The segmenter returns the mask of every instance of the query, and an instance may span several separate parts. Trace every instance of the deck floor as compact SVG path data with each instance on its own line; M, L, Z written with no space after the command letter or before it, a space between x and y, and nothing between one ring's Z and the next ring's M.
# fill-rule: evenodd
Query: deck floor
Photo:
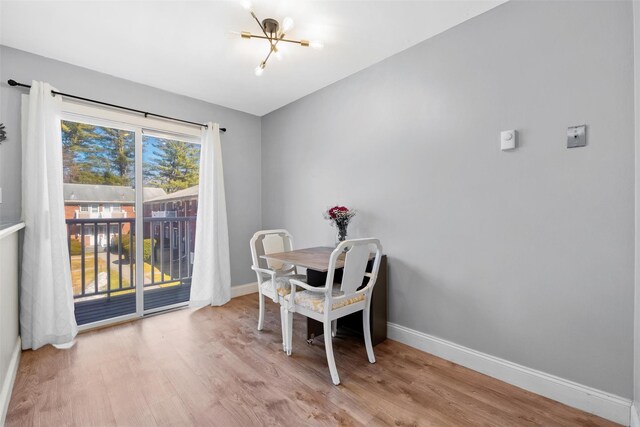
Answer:
M136 312L136 298L135 293L127 294L83 301L79 301L75 303L75 315L77 324L82 325L120 316L131 314ZM144 294L144 309L148 310L179 303L189 301L190 291L190 281L182 285L155 289L145 289Z
M76 346L69 350L58 350L50 346L34 351L23 352L6 422L7 426L148 426L165 425L242 426L277 425L411 426L415 425L442 426L488 425L495 426L606 426L612 423L390 340L375 347L377 363L369 365L362 339L340 332L334 340L334 350L342 385L333 386L327 367L323 342L317 338L313 346L305 344L303 319L296 316L292 357L287 357L282 351L278 306L268 301L264 331L256 331L257 309L256 294L233 299L223 307L208 307L197 310L184 309L78 335Z

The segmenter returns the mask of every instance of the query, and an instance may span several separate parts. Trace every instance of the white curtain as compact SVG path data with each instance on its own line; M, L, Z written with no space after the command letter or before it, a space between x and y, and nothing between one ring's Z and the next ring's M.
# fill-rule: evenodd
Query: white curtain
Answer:
M20 303L20 324L23 349L36 349L47 344L69 346L77 333L77 325L75 319L64 209L62 148L60 123L61 105L60 96L52 96L50 84L33 81L27 109L23 107L22 180L23 218L26 225L24 235Z
M229 246L221 145L219 133L219 125L209 122L207 127L202 129L202 135L200 155L199 185L194 258L190 302L190 307L201 307L205 305L222 305L230 300L230 269Z

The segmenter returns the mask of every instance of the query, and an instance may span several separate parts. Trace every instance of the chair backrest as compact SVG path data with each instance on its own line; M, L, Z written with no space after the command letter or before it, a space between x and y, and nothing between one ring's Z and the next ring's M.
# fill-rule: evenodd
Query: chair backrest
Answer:
M339 244L335 250L331 254L326 286L331 289L334 279L335 266L339 256L347 251L345 255L343 275L340 289L346 296L354 293L362 286L365 277L369 277L368 288L369 293L375 284L379 269L382 252L382 246L379 240L374 238L364 238L358 239L347 240ZM367 267L373 248L375 255L371 272L366 271Z
M264 230L256 232L253 236L250 243L253 265L262 268L268 268L279 271L284 270L289 270L294 266L273 260L267 260L260 257L268 254L291 251L293 247L293 240L291 234L286 230L280 229L274 230Z

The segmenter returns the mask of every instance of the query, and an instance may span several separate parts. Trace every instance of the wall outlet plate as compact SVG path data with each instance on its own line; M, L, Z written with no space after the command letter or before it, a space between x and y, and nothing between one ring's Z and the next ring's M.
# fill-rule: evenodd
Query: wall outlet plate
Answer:
M567 133L567 148L573 148L582 147L586 146L586 125L580 125L578 126L573 126L568 128Z

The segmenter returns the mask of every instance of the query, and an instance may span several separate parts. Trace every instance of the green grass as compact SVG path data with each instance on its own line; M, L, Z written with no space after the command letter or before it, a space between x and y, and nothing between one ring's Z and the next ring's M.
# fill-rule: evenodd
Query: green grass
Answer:
M71 258L71 270L73 290L75 295L81 294L82 288L82 259L81 255L73 255ZM85 263L84 267L85 275L85 286L94 281L96 275L95 268L95 257L94 253L87 253L85 256ZM109 289L114 290L119 289L119 272L118 265L113 265L112 263L109 284ZM99 257L98 258L98 273L107 271L107 261ZM130 282L123 274L122 283L122 288L130 288L131 286ZM130 267L123 265L123 270Z
M130 266L127 264L122 265L123 272L122 283L122 291L119 290L119 265L112 262L118 259L116 254L111 254L112 259L111 272L109 283L109 288L113 291L112 296L125 294L134 292L135 290L131 285L131 281L125 276L124 272L129 270ZM82 259L81 255L71 255L71 268L72 284L74 295L80 295L82 291ZM95 257L94 252L85 254L85 286L94 281L95 275ZM162 274L159 269L154 268L154 278L156 282L172 280L170 276L166 274ZM151 283L151 265L144 262L144 278L145 283ZM98 257L98 273L107 272L107 263L105 259ZM181 281L175 281L158 286L164 288L179 285ZM133 270L135 273L135 264Z

